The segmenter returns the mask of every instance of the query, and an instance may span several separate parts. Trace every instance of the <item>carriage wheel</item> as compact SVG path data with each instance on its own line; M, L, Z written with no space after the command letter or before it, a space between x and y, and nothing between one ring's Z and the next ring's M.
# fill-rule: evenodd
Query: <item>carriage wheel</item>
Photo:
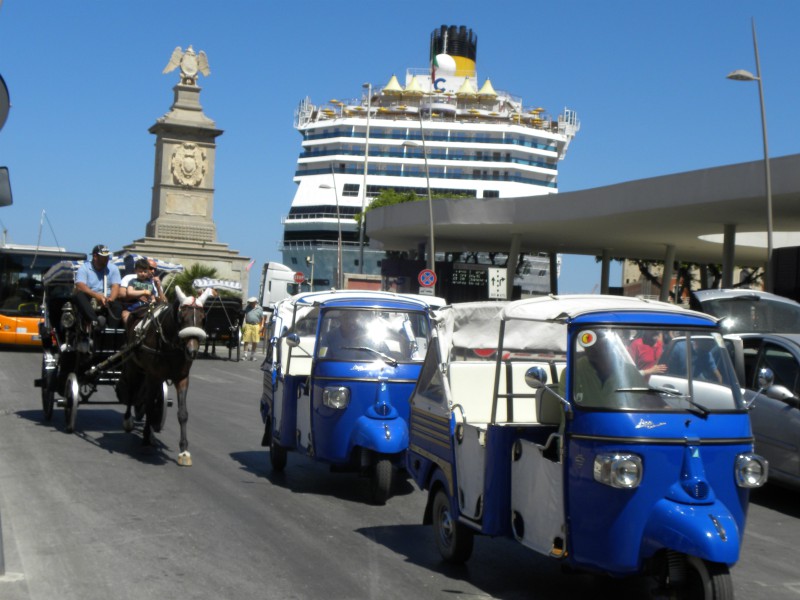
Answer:
M236 356L235 361L238 362L240 361L241 346L241 330L237 327L232 329L232 334L229 341L229 360L230 360L232 352L235 346L235 352Z
M67 377L65 388L65 431L68 433L74 433L80 394L80 387L76 373L70 373Z
M270 445L270 460L273 471L279 472L283 471L287 463L287 449L277 444L273 437L273 439Z
M49 422L52 418L54 410L56 376L55 372L50 371L46 369L46 362L43 356L42 365L42 386L41 391L43 414L44 421Z
M156 395L154 407L152 428L154 432L160 432L163 428L166 421L168 385L163 381Z

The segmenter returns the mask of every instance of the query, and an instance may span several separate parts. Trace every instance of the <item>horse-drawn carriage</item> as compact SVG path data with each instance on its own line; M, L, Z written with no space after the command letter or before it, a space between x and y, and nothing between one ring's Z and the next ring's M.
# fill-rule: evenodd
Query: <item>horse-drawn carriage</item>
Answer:
M209 345L211 345L211 355L216 357L216 346L218 342L228 348L228 361L235 355L236 362L240 361L241 344L242 301L235 297L212 297L205 304L205 330L207 335L205 343L204 355L209 356Z
M55 406L63 407L65 416L65 431L74 432L79 404L88 402L101 385L115 386L119 378L123 361L116 358L126 346L125 332L118 318L107 318L104 327L94 328L81 317L73 299L75 276L79 263L75 261L61 261L44 274L43 321L39 324L43 350L41 378L35 381L35 386L40 387L44 420L48 421L52 418Z

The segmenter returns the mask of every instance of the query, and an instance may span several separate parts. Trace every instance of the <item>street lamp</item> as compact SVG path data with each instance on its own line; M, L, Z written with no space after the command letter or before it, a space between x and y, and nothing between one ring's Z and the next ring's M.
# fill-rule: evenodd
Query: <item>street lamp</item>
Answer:
M424 161L426 179L429 213L429 246L428 267L435 275L435 241L434 224L432 204L432 196L430 182L428 159L421 114L419 114L421 138L422 142L422 149ZM401 145L406 146L415 147L420 146L418 142L411 140L407 140Z
M768 151L767 130L763 89L763 83L761 75L755 23L753 18L752 23L753 40L756 66L756 76L745 70L736 70L727 75L727 78L737 81L757 81L758 85L762 126L766 190L767 216L767 262L765 270L765 290L772 293L774 286L774 277L771 266L773 247L773 234L772 201L770 168Z
M305 257L306 262L307 266L310 266L311 270L309 284L309 291L313 292L314 272L314 265L315 263L313 254Z
M336 201L336 214L338 230L337 247L337 289L344 289L343 280L342 241L341 219L340 218L338 192L335 186L335 177L332 170L332 175L334 178L334 185L324 184L319 185L320 189L333 189Z
M364 244L366 220L367 179L368 169L369 143L371 103L372 87L370 83L365 83L361 86L367 90L367 111L366 132L364 156L364 168L363 191L361 214L361 220L359 228L359 273L364 274Z

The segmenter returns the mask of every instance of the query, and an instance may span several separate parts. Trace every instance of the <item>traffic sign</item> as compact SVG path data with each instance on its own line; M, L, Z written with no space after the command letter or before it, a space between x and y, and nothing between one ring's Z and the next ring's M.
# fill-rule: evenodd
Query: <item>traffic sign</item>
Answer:
M420 287L418 291L419 295L424 295L433 296L434 294L434 289L431 287Z
M426 287L431 287L435 285L437 279L435 274L432 270L428 269L423 269L418 276L418 281L421 286Z
M301 272L295 272L294 277L294 282L298 284L302 284L305 280L305 275Z

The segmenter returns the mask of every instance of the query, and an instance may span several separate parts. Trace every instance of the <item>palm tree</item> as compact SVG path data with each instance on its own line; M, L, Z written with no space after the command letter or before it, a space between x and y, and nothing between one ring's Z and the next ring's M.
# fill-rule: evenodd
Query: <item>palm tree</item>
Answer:
M216 268L201 264L194 264L189 267L180 273L171 275L168 280L164 284L165 294L170 302L175 301L175 287L179 286L185 294L190 295L194 294L193 281L200 278L217 278L217 272Z

